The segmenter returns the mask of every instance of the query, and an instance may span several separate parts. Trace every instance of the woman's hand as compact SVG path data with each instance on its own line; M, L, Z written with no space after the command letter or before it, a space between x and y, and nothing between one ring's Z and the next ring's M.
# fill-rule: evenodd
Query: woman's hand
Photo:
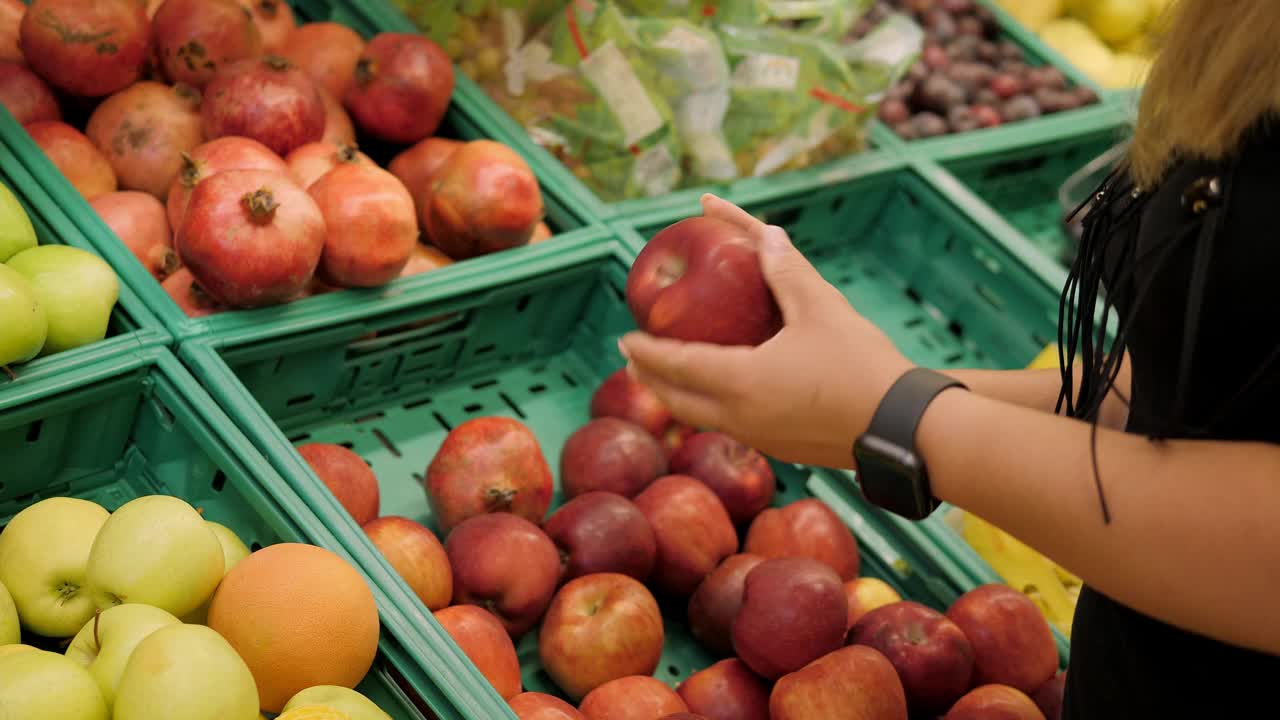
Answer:
M838 289L829 284L792 244L782 228L766 225L733 204L710 195L703 196L703 214L740 226L757 241L764 275L783 313L784 329L759 347L732 347L661 339L637 332L626 335L619 344L635 379L653 389L677 418L692 425L720 430L779 460L838 468L852 468L851 445L866 428L885 391L912 365L880 330L855 311Z

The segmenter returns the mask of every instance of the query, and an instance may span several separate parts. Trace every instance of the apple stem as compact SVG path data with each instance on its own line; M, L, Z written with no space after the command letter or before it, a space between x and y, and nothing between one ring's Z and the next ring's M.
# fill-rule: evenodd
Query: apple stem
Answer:
M203 517L204 509L201 505L200 507L195 508L196 513L202 517Z
M357 62L354 73L354 78L359 85L364 86L373 80L376 72L376 63L372 58L362 57Z
M0 366L0 371L3 371L8 377L11 381L17 381L17 376L11 368L6 365L3 366Z
M279 4L278 0L260 0L259 6L264 16L270 19L274 18L277 14Z
M354 163L358 158L358 147L353 144L351 145L340 143L338 145L337 160L341 163Z
M270 69L274 71L284 71L290 69L292 66L291 62L285 57L277 55L268 55L263 59L263 63Z
M181 182L183 186L189 189L194 188L200 179L200 167L196 160L184 150L181 154L183 165L180 174Z
M101 614L101 609L95 609L94 618L94 624L93 629L95 646L100 650L101 646L99 636L99 626Z
M499 512L508 511L511 507L518 491L511 488L491 488L487 491L486 504L490 512Z
M242 200L253 221L258 224L264 225L271 222L279 205L270 189L264 187L255 191L247 193L243 196Z

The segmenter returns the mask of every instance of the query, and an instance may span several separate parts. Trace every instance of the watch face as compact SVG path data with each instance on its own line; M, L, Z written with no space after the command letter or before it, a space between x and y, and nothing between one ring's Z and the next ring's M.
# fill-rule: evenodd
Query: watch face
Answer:
M867 500L885 509L912 519L918 519L927 515L931 508L922 496L924 484L919 461L915 453L875 436L867 435L860 439L855 448L854 454L857 465L857 480L862 492Z

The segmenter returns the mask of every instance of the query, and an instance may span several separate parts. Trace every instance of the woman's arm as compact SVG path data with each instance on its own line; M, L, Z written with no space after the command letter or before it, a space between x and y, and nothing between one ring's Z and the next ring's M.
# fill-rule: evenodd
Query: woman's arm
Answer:
M1062 384L1060 371L1055 369L1007 370L946 370L946 374L963 382L971 391L986 397L1027 408L1052 413L1055 409ZM1100 426L1122 430L1127 422L1128 412L1127 398L1130 394L1130 378L1131 366L1126 355L1112 390L1104 401L1100 417ZM1075 387L1079 387L1081 369L1078 364L1073 368L1076 379Z

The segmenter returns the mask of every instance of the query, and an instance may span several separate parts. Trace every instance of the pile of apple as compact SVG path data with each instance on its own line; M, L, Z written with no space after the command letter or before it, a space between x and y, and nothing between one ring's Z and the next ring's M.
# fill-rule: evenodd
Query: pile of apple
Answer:
M73 247L57 245L40 246L31 220L10 188L0 182L0 367L11 380L16 375L8 366L94 343L105 338L111 313L118 299L119 285L116 275L105 262L92 253Z
M99 0L34 0L28 9L20 0L0 0L0 99L66 177L189 316L199 317L226 309L272 306L340 288L370 288L457 261L546 239L541 191L529 166L510 148L488 140L465 142L433 137L448 107L454 86L453 68L444 52L428 39L412 34L382 33L365 42L355 31L331 21L296 25L290 6L281 0ZM356 127L368 139L396 153L385 169L356 148ZM64 113L88 116L82 131L65 121Z
M279 718L300 720L317 708L345 713L345 720L391 720L374 703L352 689L366 675L376 654L379 623L374 597L359 572L333 553L311 545L280 543L253 552L226 526L204 519L200 511L177 497L153 495L134 499L111 513L93 501L64 497L44 499L17 513L0 532L0 715L15 720L260 720L260 711L284 713Z

